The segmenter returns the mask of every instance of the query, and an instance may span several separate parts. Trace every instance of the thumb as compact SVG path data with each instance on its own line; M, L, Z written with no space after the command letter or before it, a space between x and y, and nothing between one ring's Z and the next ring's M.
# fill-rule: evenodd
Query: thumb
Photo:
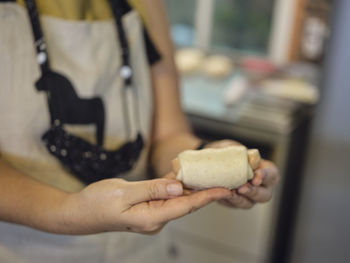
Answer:
M130 204L133 205L142 202L154 200L164 199L168 199L174 197L183 195L183 189L182 185L179 181L167 179L152 179L154 180L141 181L137 182L133 182L128 189L128 196Z

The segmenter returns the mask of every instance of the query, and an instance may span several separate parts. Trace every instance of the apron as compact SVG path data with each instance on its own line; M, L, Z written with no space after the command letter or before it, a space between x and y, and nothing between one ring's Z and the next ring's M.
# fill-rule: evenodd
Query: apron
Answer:
M66 191L73 192L81 190L85 185L63 169L56 159L49 154L41 140L41 135L48 128L50 121L45 94L37 92L34 86L35 81L41 76L33 43L33 38L26 10L21 6L14 3L0 3L0 123L3 128L0 133L0 148L1 158L20 171L46 183ZM106 112L105 142L104 147L108 149L115 149L128 139L123 126L124 122L121 106L120 90L123 86L123 81L117 72L121 65L120 54L114 20L96 21L69 21L49 16L41 16L41 22L49 52L52 69L68 77L73 84L79 97L86 98L97 96L102 98ZM48 234L25 227L0 222L0 263L43 262L82 262L86 263L93 262L165 262L165 233L151 237L130 233L108 233L85 236L71 236ZM134 83L139 89L138 103L141 115L141 132L146 144L134 169L123 176L128 180L140 180L146 178L146 166L150 140L152 108L152 92L140 18L134 10L123 16L123 23L128 39L131 53L130 62L134 72ZM67 128L87 139L92 137L94 127L76 126Z

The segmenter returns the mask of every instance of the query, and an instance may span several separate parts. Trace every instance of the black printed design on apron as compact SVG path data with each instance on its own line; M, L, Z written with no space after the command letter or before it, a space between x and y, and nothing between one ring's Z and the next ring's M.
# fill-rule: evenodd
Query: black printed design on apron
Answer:
M74 88L68 79L61 74L51 71L46 71L40 79L36 83L36 87L38 91L44 91L49 94L48 103L50 115L51 125L58 124L64 125L65 124L94 124L96 129L96 139L97 145L102 146L103 142L105 123L105 112L103 103L101 98L97 97L86 99L79 98Z
M36 83L36 90L46 92L50 115L50 129L43 134L42 138L49 152L59 160L64 167L83 182L88 184L100 180L118 176L132 169L139 158L144 145L143 139L140 131L141 129L138 104L137 91L133 84L133 72L130 65L130 56L128 42L124 29L122 21L122 15L131 10L130 6L124 0L110 0L110 4L114 14L121 50L122 67L121 65L120 74L124 82L124 86L121 90L122 104L126 133L127 135L131 136L130 112L127 103L127 94L131 94L134 100L136 125L138 132L136 138L127 142L117 149L113 151L108 151L103 148L103 142L105 122L105 112L103 103L101 98L97 97L86 99L79 98L73 86L68 78L50 68L47 46L45 42L40 23L36 6L34 0L26 0L26 7L30 20L34 37L38 63L39 63L42 75ZM96 127L96 146L87 141L64 130L63 124L94 124Z

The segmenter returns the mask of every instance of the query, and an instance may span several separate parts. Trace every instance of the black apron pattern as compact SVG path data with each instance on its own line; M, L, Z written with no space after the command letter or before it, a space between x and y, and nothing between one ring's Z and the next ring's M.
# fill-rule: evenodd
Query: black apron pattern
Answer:
M26 5L32 28L37 54L37 58L42 74L36 84L36 90L46 92L50 118L50 128L43 134L42 139L49 153L61 162L62 166L83 182L87 184L100 180L120 176L134 168L144 146L143 138L140 131L141 127L139 112L137 91L133 84L133 72L130 65L130 57L128 41L123 26L122 17L126 10L131 10L124 0L109 0L115 19L117 32L121 48L121 54L122 65L119 73L125 83L121 90L121 97L126 134L131 137L131 120L126 95L128 93L132 94L134 102L137 134L134 139L126 142L119 148L111 151L103 148L103 141L105 125L105 112L103 103L101 98L97 97L85 99L79 97L70 81L63 75L52 70L50 66L47 49L34 0L26 0ZM64 124L94 124L96 128L96 145L95 145L64 130ZM120 9L121 5L128 7Z
M96 139L97 145L102 146L103 142L105 123L105 112L103 103L101 98L97 97L85 99L79 98L74 88L68 79L62 75L52 71L45 71L36 84L37 91L45 91L48 95L48 102L51 124L94 124L96 129Z

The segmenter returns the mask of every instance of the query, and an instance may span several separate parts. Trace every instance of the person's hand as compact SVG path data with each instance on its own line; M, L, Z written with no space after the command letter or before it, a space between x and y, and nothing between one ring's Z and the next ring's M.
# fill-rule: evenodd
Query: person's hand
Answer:
M262 159L258 168L254 171L254 175L253 179L248 182L244 185L240 187L236 190L232 190L232 196L228 198L219 201L220 203L230 207L240 208L244 209L248 209L253 207L255 203L262 203L267 202L271 199L274 188L279 179L278 170L272 162Z
M73 234L88 234L109 231L127 231L152 234L157 232L169 221L181 217L194 211L204 206L213 201L222 199L231 195L229 190L222 188L217 188L184 195L181 183L177 181L163 178L145 181L130 182L120 179L110 179L97 182L88 186L82 191L76 194L72 194L69 198L66 205L65 222Z
M254 171L254 177L248 182L242 186L235 190L231 190L231 197L221 200L218 202L226 206L237 208L248 209L253 207L255 203L262 203L266 202L270 200L272 196L273 190L279 179L279 175L278 170L275 164L269 161L261 159L258 167ZM223 140L219 141L213 142L207 145L206 148L219 148L226 147L234 145L242 145L237 142L229 140Z

